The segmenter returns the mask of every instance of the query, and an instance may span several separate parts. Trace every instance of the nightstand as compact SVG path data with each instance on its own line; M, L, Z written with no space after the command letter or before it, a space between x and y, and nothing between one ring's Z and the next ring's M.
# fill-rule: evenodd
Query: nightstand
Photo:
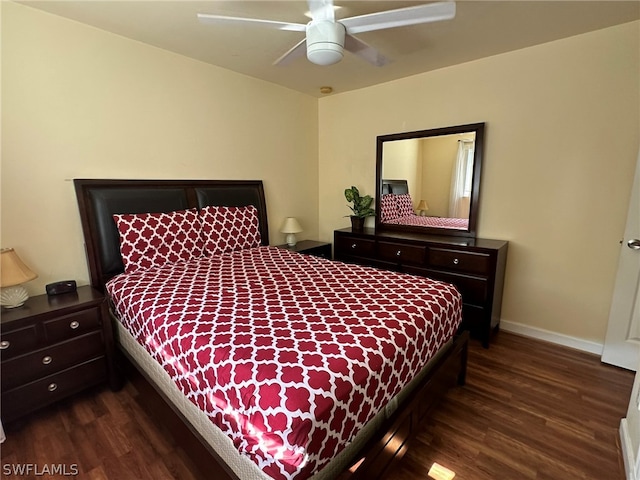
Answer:
M105 297L97 291L88 286L78 287L77 292L53 296L41 295L29 298L23 307L2 310L0 317L1 418L5 423L94 385L107 381L114 390L120 386L113 365L114 343Z
M286 244L277 245L278 248L286 249L300 253L317 256L320 257L330 259L332 258L331 243L322 242L310 240L297 241L296 245L291 247Z

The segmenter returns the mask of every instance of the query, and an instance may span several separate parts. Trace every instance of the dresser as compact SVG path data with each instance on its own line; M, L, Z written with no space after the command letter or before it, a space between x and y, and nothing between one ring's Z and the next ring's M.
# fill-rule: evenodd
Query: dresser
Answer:
M9 422L31 412L93 385L108 381L113 389L119 387L113 367L113 338L104 296L89 286L78 287L77 292L53 296L41 295L29 298L23 307L12 309L2 309L0 320L1 418L3 422Z
M480 340L485 347L489 346L492 331L499 327L508 243L507 241L476 238L454 237L416 233L385 232L377 232L373 229L365 229L359 233L349 228L334 231L334 259L364 265L428 277L454 284L461 293L463 302L463 319L462 328L470 331L471 336Z

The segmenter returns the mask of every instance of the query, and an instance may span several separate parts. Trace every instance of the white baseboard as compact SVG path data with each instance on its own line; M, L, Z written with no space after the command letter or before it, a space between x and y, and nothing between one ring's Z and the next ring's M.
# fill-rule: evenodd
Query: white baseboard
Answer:
M634 472L635 459L628 427L628 423L626 418L622 418L619 429L621 444L621 450L624 462L624 466L627 480L636 480L636 476Z
M554 343L601 356L603 349L603 344L573 337L534 327L505 320L501 320L500 325L500 329L509 332Z

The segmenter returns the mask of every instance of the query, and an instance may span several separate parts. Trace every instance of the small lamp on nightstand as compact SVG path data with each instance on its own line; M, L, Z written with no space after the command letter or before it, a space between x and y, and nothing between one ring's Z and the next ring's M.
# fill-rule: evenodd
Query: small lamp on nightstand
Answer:
M418 214L421 216L425 216L426 214L426 212L429 208L425 200L420 200L420 201L417 207Z
M0 306L7 308L14 308L22 306L29 297L26 289L21 285L38 277L37 275L26 266L19 257L13 248L0 249Z
M284 222L281 228L281 233L286 233L286 242L288 246L292 247L296 245L296 239L295 234L303 231L299 223L296 218L292 217L287 217Z

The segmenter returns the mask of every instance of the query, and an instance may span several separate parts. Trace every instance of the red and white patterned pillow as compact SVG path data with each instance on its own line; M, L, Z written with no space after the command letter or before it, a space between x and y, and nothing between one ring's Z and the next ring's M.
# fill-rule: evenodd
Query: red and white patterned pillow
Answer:
M397 204L396 195L392 194L386 194L381 197L381 203L380 207L381 213L381 221L390 221L395 219L399 217Z
M413 204L411 199L410 194L400 194L396 196L399 217L411 216L416 214L415 213L413 208Z
M217 255L228 252L238 250L260 246L261 242L258 213L254 205L239 207L213 206L204 207L201 211L204 250L206 255Z
M197 258L203 256L203 245L201 236L202 224L196 208L165 213L117 214L113 215L120 236L120 251L126 273L145 268Z

